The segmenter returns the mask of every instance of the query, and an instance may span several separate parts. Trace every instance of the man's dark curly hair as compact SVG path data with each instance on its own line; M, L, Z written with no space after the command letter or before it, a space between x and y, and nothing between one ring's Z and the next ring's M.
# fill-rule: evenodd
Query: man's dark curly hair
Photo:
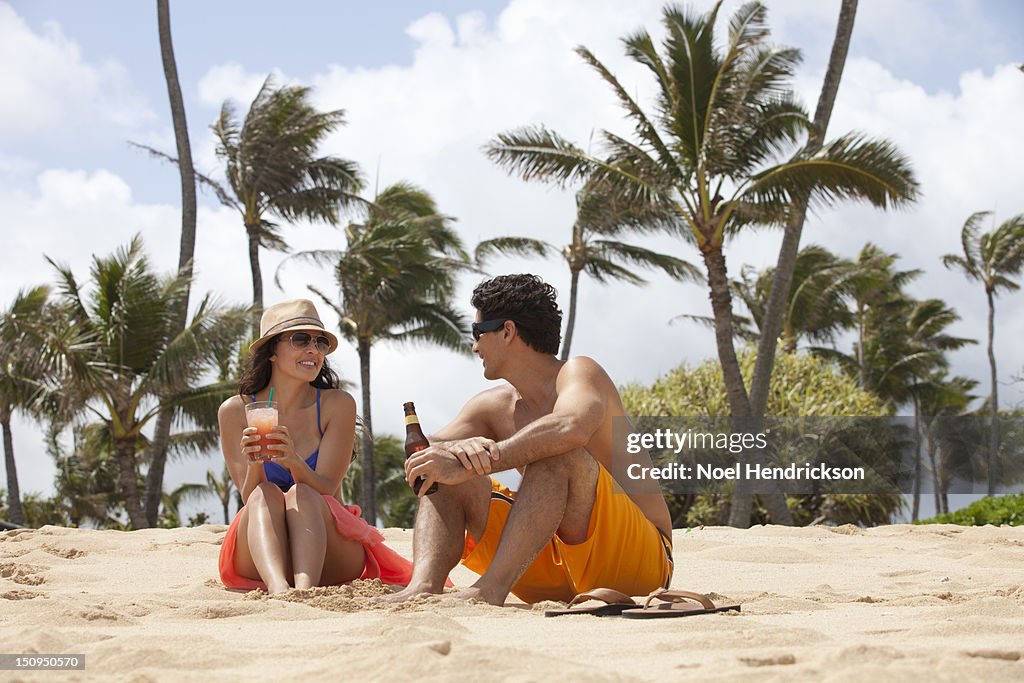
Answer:
M562 314L556 303L557 291L550 285L542 281L538 276L530 274L515 274L495 277L478 285L473 292L471 303L481 313L481 320L506 318L514 321L523 340L530 348L542 353L557 354L560 343Z

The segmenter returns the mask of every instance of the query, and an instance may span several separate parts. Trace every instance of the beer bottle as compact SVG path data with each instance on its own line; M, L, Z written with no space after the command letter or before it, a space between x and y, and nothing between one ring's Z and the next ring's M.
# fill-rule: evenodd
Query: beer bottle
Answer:
M406 460L415 453L425 449L429 446L429 442L423 433L413 402L406 402L403 406L405 416L406 436L404 449ZM413 491L418 495L424 481L424 477L418 477L413 484ZM426 495L434 494L439 487L436 482L427 490Z

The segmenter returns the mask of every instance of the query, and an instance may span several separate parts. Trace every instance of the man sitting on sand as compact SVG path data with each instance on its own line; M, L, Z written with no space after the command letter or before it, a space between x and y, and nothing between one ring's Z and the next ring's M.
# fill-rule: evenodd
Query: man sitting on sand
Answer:
M460 561L482 576L459 596L502 605L510 591L527 604L547 600L568 601L576 594L600 587L615 589L629 595L641 595L668 585L672 574L670 514L661 493L616 493L611 472L624 472L632 460L650 468L648 453L612 458L612 419L626 415L615 385L598 363L587 357L557 360L562 316L554 289L533 275L507 275L480 284L473 292L472 303L476 310L473 350L483 361L485 379L507 381L473 397L453 421L431 437L431 446L410 458L405 465L409 484L423 476L414 536L414 573L408 588L392 597L397 600L441 591L449 571ZM515 468L523 475L519 490L514 493L487 475ZM424 496L434 482L441 484L435 494Z

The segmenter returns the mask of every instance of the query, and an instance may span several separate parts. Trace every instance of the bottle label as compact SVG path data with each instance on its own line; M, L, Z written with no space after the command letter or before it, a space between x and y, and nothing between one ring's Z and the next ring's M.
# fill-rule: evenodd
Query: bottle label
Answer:
M416 424L420 423L417 415L406 415L404 421L404 425Z

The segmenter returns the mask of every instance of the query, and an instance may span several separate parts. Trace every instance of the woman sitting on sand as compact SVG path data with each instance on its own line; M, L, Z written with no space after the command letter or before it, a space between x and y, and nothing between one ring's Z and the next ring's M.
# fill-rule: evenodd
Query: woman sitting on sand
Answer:
M380 578L383 582L407 585L412 564L382 544L382 533L362 520L357 506L343 506L338 499L342 481L352 461L357 411L352 396L338 387L339 381L324 357L338 347L337 337L325 329L312 302L298 299L271 306L262 315L259 338L250 346L237 395L227 400L219 408L221 446L231 477L245 504L230 525L221 548L219 566L221 579L227 588L247 590L262 589L274 595L289 589L341 584L356 579ZM247 426L246 404L269 399L279 418L265 441L263 458L257 428Z

